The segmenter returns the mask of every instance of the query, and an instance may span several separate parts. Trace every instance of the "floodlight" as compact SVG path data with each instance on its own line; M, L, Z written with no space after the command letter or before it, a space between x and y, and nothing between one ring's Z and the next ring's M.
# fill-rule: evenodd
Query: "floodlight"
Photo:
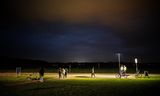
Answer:
M135 63L138 63L138 59L136 57L135 59Z

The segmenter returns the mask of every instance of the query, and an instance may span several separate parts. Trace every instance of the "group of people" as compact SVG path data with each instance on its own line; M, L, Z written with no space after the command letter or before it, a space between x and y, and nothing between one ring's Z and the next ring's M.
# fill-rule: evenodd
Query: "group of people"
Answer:
M44 80L43 78L44 74L44 69L42 66L39 71L39 78L38 78L36 73L32 74L34 75L29 75L28 79L33 80L40 80L38 81L43 82ZM68 72L68 68L61 68L61 67L58 69L59 79L62 79L67 78ZM120 75L122 76L126 75L126 73L127 67L125 65L121 65L120 68ZM94 78L95 76L95 72L94 67L92 67L91 72L91 78ZM35 78L32 78L33 77Z
M32 73L34 74L30 74L27 76L27 80L39 80L39 78L36 72Z
M40 80L38 81L43 82L44 81L43 76L44 78L44 68L42 66L39 71L39 77L37 72L32 73L34 74L30 74L27 76L27 80Z
M60 67L58 71L59 75L59 79L62 79L67 78L68 72L68 68L62 68Z
M120 75L125 76L126 75L127 67L125 65L121 65L120 68Z

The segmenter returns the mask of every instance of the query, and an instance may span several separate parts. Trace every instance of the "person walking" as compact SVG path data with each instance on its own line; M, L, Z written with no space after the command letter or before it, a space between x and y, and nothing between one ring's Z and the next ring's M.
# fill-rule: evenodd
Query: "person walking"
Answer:
M91 72L91 78L95 77L95 74L94 67L92 67Z

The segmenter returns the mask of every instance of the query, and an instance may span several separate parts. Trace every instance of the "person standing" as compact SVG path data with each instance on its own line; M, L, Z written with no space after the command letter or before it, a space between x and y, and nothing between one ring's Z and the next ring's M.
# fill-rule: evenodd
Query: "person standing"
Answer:
M58 72L59 74L59 79L63 78L62 77L62 68L59 68Z
M68 68L65 68L65 78L67 78L68 72Z
M124 65L123 67L124 73L126 76L127 67Z
M120 77L123 75L124 71L124 66L122 64L120 67Z
M42 66L39 72L40 76L40 82L41 82L45 81L43 80L44 72L44 68Z
M95 77L94 67L92 67L91 74L91 78Z
M66 69L62 68L62 78L65 78L65 70Z

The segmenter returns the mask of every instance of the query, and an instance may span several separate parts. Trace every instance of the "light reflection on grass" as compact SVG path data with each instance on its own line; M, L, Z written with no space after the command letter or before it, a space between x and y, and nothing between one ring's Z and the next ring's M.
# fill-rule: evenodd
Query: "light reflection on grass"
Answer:
M136 96L154 96L158 94L159 94L160 84L160 75L153 75L149 77L151 78L121 78L123 79L115 78L88 78L90 77L84 78L83 77L73 78L63 79L59 80L56 73L54 77L52 74L46 74L44 78L45 81L43 83L26 80L26 76L28 75L22 75L21 77L11 76L0 76L0 84L4 86L2 87L0 87L2 94L1 96L5 95L12 96L10 95L23 96L92 96L90 95L99 96L109 96L119 96L123 95Z

